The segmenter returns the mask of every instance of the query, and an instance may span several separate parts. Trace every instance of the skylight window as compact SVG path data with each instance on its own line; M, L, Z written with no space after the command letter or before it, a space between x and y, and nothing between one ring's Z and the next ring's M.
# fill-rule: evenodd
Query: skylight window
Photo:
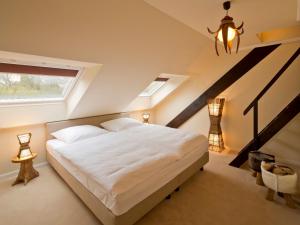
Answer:
M163 86L164 86L168 79L169 78L156 78L156 80L152 81L150 84L139 96L144 97L150 97L156 92Z
M71 87L75 80L75 77L78 72L77 70L70 70L53 68L28 66L8 64L0 63L0 103L15 103L26 102L47 101L64 100L68 93Z

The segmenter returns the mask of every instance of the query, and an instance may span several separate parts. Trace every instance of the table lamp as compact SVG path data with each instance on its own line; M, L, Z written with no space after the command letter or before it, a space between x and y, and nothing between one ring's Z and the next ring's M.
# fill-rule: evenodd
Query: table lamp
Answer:
M143 118L143 123L147 123L148 124L149 123L150 113L144 112L142 116Z
M16 156L20 159L25 159L32 156L32 151L31 153L30 147L29 145L32 134L30 133L24 133L26 134L21 134L17 135L17 137L19 141L20 146L18 155Z

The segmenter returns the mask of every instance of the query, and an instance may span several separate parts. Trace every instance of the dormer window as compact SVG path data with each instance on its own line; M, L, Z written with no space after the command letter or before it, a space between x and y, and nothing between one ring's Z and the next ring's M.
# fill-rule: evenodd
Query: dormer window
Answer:
M148 85L147 88L138 96L145 97L150 97L162 87L165 85L169 78L161 78L159 77L157 78Z
M8 104L32 102L59 101L65 99L75 81L75 79L78 73L78 70L55 68L35 66L23 65L16 64L0 63L0 104Z

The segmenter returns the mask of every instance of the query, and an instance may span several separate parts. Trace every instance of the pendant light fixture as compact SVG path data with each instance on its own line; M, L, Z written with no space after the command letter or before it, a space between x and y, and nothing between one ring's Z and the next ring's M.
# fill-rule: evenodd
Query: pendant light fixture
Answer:
M240 26L236 27L233 21L233 18L228 15L228 10L230 9L231 3L230 1L226 1L223 3L223 7L226 11L226 16L221 20L221 24L218 30L214 32L213 32L208 28L207 28L209 33L213 35L215 35L215 49L218 56L219 56L217 45L218 40L221 42L223 42L226 53L227 53L231 54L231 50L233 41L237 36L237 44L236 53L238 52L240 41L240 35L244 34L243 25L243 21Z

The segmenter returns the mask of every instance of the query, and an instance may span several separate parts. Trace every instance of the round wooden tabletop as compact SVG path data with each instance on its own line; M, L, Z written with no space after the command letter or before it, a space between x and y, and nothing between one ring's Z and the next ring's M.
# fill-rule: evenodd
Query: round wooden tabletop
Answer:
M17 157L13 157L11 161L14 163L20 163L27 160L31 160L35 158L36 158L37 154L38 153L32 153L32 156L30 156L22 158L21 159L16 156Z

